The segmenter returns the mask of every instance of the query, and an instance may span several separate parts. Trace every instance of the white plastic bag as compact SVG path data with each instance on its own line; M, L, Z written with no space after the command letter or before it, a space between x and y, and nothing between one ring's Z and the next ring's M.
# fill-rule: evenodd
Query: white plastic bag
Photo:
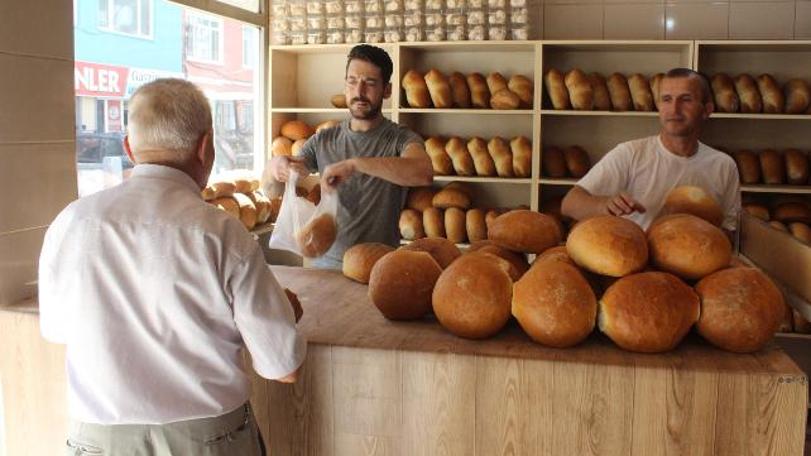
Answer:
M337 231L336 221L338 198L336 192L324 193L318 206L305 198L296 195L296 185L300 176L292 171L286 184L278 217L269 241L269 247L273 249L287 250L301 256L312 258L323 255L334 242Z

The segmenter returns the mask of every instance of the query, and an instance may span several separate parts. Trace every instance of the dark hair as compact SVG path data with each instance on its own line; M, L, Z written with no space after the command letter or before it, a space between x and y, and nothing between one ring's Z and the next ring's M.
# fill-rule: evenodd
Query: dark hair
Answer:
M713 100L710 84L706 76L694 70L686 68L675 68L668 71L665 76L667 78L688 78L692 77L697 78L700 84L702 95L702 102L707 103ZM658 97L658 93L653 95Z
M366 44L361 44L352 48L347 58L346 71L351 61L355 59L363 60L371 63L378 67L381 72L383 82L389 84L393 69L393 64L391 59L387 52L381 48Z

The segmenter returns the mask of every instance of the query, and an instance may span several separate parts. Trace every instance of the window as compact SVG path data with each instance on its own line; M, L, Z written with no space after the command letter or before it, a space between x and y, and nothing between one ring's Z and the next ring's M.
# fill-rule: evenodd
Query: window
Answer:
M264 163L265 120L261 96L264 77L261 59L263 33L261 27L229 18L195 10L164 0L86 0L94 7L76 9L77 21L74 28L77 161L79 195L84 196L118 184L129 176L133 167L123 149L122 142L128 127L128 101L137 88L157 78L170 77L186 79L197 85L209 100L212 111L216 154L213 175L236 169L260 170ZM94 24L104 18L103 27L113 30L115 18L114 10L128 7L140 17L150 18L152 40L131 40L108 34L99 34ZM91 24L90 29L82 28L82 24ZM137 27L141 27L143 20L137 20Z
M100 28L118 33L148 38L152 36L152 0L98 0L98 24Z
M210 15L206 15L195 13L189 13L186 31L186 52L189 59L214 63L220 63L222 58L223 34L223 24L222 20Z
M259 12L259 0L218 0L219 2L233 6L250 11L255 12Z

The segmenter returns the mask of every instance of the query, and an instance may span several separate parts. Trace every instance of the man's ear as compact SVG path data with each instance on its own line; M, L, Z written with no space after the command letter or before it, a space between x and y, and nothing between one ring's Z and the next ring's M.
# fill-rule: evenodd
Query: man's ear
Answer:
M389 83L387 83L384 89L383 96L384 99L388 99L391 96L392 92L392 85L389 81Z
M208 156L208 151L213 149L210 145L213 141L213 130L210 129L202 136L198 144L196 152L196 158L202 165L206 165L210 159Z
M131 147L129 143L128 135L126 135L123 140L123 147L126 154L130 161L134 164L138 164L132 152Z
M709 118L710 116L714 111L714 103L713 101L709 101L704 104L704 118L705 120Z

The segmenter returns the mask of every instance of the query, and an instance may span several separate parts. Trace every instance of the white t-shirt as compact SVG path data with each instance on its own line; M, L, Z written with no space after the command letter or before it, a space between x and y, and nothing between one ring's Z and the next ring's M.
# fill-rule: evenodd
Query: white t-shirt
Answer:
M619 144L604 157L576 184L595 196L610 196L625 191L647 208L645 213L634 212L626 217L646 229L659 213L668 194L673 188L684 185L698 186L704 189L720 204L724 214L723 228L735 231L740 207L740 192L737 168L733 158L700 142L697 152L688 158L668 152L658 135Z
M249 378L243 370L242 345L250 351L255 371L266 378L279 378L292 372L303 362L307 343L296 331L293 312L284 292L265 263L260 247L239 221L203 201L194 180L181 171L159 165L138 165L125 183L74 202L59 214L47 231L39 262L39 299L42 336L53 342L66 344L69 415L78 421L102 424L158 424L221 415L237 408L249 398Z

